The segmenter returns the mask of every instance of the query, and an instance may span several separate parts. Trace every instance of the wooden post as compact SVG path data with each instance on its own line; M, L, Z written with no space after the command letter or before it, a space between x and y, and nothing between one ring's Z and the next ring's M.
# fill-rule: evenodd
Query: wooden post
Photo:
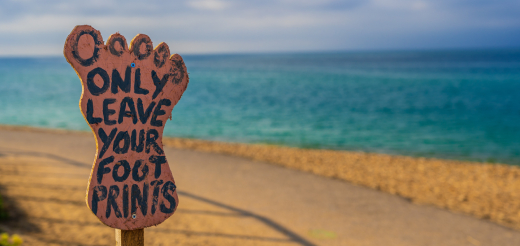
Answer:
M144 246L144 229L130 230L125 230L115 229L116 246Z

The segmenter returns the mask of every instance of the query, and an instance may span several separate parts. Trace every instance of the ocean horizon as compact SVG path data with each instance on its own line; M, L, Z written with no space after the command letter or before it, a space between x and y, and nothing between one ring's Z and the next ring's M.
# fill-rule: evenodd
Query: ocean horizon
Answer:
M172 113L172 120L166 123L165 136L232 142L272 144L303 148L343 150L511 164L520 165L520 49L481 49L475 50L379 51L311 52L300 53L292 52L281 53L182 55L191 78L188 88ZM80 112L78 104L81 93L81 83L75 72L63 57L0 57L0 124L89 131L89 127Z

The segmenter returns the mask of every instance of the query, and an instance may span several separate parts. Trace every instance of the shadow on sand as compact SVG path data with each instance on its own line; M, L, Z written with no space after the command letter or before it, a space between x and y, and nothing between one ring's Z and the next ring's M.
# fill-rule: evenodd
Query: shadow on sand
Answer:
M229 213L201 210L179 210L176 212L227 217L231 216L246 217L252 218L278 232L284 235L287 238L278 238L209 232L157 228L153 228L154 232L180 234L195 236L218 237L258 241L295 243L305 246L313 246L315 245L304 238L273 220L267 217L253 213L253 212L222 203L185 191L178 191L179 196L183 196L214 206L230 211ZM41 217L27 217L24 212L15 210L18 206L16 204L23 201L31 201L41 203L52 203L76 206L86 206L84 201L19 195L15 195L6 199L10 203L9 207L15 215L12 220L5 221L0 223L24 232L40 232L42 228L38 228L34 223L30 223L30 221L42 221L50 223L79 226L97 226L106 227L101 222L88 222L77 220L71 220ZM81 168L90 169L91 165L55 155L44 153L31 152L3 151L0 155L45 157L62 163ZM12 187L19 187L40 189L47 190L58 190L62 189L84 191L85 187L73 186L59 186L42 183L26 182L23 184L13 184L11 183L0 186L0 193L5 189ZM34 235L35 238L39 238L42 242L63 245L71 245L71 242L62 241L58 238L54 239L45 238ZM82 244L72 243L75 245L84 245L95 246L91 244ZM3 175L19 175L16 173L6 173Z

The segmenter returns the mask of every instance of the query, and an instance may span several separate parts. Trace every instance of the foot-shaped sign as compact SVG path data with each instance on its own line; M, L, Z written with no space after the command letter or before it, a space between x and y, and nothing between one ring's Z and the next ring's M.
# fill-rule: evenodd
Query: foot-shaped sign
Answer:
M182 57L176 54L170 57L169 47L164 43L160 43L154 50L148 35L138 34L131 42L129 48L124 37L118 33L111 35L105 45L99 31L87 25L75 27L67 38L64 49L64 56L76 71L81 80L83 91L80 101L80 108L86 120L95 134L97 146L97 151L87 190L87 204L94 214L107 226L124 230L134 230L159 224L173 214L178 204L176 186L163 150L162 135L165 124L173 108L180 99L188 84L188 75Z

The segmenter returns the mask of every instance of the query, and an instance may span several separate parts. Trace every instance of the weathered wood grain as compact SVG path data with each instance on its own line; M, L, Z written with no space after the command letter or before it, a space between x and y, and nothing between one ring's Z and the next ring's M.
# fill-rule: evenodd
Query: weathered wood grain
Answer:
M115 229L116 246L144 246L144 229L130 230L125 230Z

